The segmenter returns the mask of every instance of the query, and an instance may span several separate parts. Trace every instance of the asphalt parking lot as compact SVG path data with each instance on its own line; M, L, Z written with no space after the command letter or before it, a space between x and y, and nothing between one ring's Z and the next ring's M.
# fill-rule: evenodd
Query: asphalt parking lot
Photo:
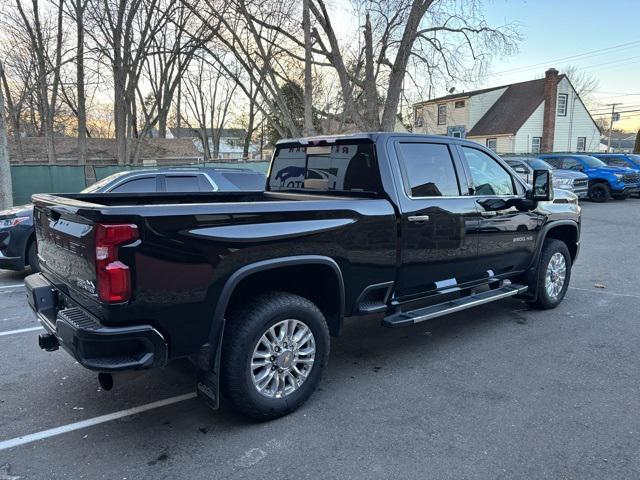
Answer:
M601 204L584 203L582 247L566 300L556 311L533 311L517 300L507 300L404 329L388 330L371 317L348 321L344 336L333 340L329 368L319 391L298 412L278 420L256 425L225 408L214 413L190 395L194 389L194 372L189 362L177 363L163 370L120 378L111 392L100 391L95 374L80 367L65 352L46 353L37 348L38 325L30 313L20 284L24 275L0 270L0 479L144 479L318 478L515 479L640 479L640 354L640 307L639 274L640 198ZM20 437L33 434L28 443L11 447ZM60 426L66 433L50 432ZM100 418L113 412L117 418Z

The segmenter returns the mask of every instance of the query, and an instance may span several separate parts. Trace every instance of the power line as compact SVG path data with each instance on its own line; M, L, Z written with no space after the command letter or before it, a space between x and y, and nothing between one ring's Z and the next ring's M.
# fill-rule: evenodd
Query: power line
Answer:
M549 60L539 63L498 72L494 72L494 74L498 75L529 70L534 68L547 65L551 63L575 59L581 57L586 57L604 53L613 50L617 49L630 48L640 43L640 39L635 41L629 42L613 46L587 52L566 57Z
M621 114L633 112L640 112L640 109L635 109L633 110L628 110L616 112L613 113L616 113ZM611 114L610 110L609 112L597 113L593 113L592 116L598 116L607 115L611 115Z

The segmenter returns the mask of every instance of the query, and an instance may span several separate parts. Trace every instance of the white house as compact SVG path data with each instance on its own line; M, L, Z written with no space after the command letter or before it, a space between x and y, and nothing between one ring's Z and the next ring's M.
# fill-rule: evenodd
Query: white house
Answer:
M567 76L552 68L547 71L544 78L486 89L450 95L414 104L414 132L461 137L476 141L500 153L578 152L583 151L597 151L600 143L600 131Z

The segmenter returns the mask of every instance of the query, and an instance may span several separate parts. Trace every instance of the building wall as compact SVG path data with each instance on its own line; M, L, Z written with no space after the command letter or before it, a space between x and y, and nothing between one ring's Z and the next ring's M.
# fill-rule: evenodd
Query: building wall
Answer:
M497 153L502 154L509 153L513 153L514 145L514 136L510 135L500 135L502 136L479 137L467 137L467 139L478 143L486 147L487 138L496 138L497 142Z
M597 151L600 143L600 134L597 127L588 113L584 105L571 85L567 78L563 78L558 85L558 94L564 93L568 94L567 111L567 116L558 116L556 111L556 117L554 139L554 151L558 152L569 151L577 151L577 137L586 137L586 151Z
M481 94L475 95L469 99L469 113L467 125L467 130L470 130L486 113L498 99L507 89L505 86L505 88L494 90Z
M518 131L515 136L514 149L513 153L532 153L532 137L542 137L544 116L544 110L545 102L543 101L529 118Z
M469 98L458 98L451 101L445 102L432 103L416 107L416 118L421 115L423 121L421 126L414 126L414 132L441 135L447 135L449 126L454 126L467 125L468 121L469 103ZM444 104L447 106L446 125L437 125L437 117L438 105ZM461 108L455 108L455 101L465 101L465 106Z

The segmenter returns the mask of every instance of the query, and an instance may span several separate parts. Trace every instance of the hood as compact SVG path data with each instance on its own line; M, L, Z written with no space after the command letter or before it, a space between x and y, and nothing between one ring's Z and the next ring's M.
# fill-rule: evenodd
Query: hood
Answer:
M591 168L585 170L587 171L595 171L612 174L619 173L635 173L639 170L623 167L609 166L605 167Z
M588 177L587 175L581 172L574 171L570 170L558 169L554 169L553 174L554 178L560 178L581 179L587 179Z
M9 218L19 216L28 216L32 215L33 209L33 204L27 204L25 205L15 206L11 208L4 210L0 210L0 218Z

